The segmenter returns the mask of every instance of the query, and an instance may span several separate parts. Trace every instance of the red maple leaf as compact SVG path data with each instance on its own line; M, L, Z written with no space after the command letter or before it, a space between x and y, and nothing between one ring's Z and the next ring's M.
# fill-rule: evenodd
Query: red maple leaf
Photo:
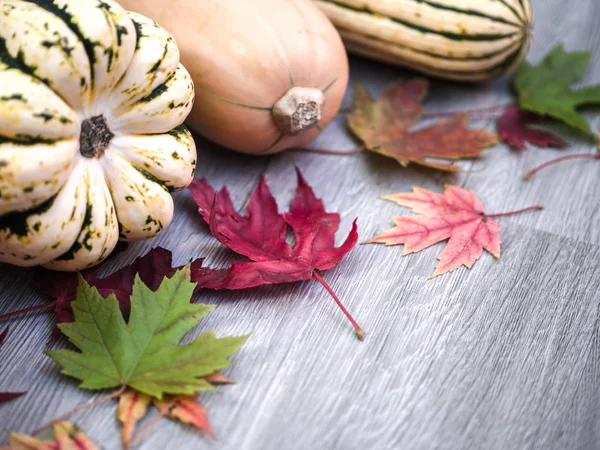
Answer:
M97 288L98 292L105 298L114 293L118 300L122 311L127 317L130 307L129 301L136 274L139 274L142 281L153 290L157 289L164 277L171 277L180 267L172 267L172 253L164 248L158 247L153 249L143 256L136 259L130 264L103 278L98 275L106 261L100 265L85 270L80 273L87 283ZM39 267L34 271L33 280L34 285L40 293L53 299L51 302L0 316L0 319L10 317L45 308L55 308L57 323L72 322L74 318L70 304L76 298L78 283L78 273L72 272L57 272ZM192 281L206 273L211 273L210 269L202 269L202 258L191 261ZM60 332L56 327L49 340L53 340Z
M526 149L526 142L541 147L551 147L562 148L566 146L566 142L546 131L541 130L528 127L528 125L543 122L543 116L530 112L522 110L518 106L513 106L506 109L503 114L497 122L498 132L503 141L515 148L522 150Z
M0 403L19 397L24 394L26 393L24 392L0 392ZM7 326L1 334L0 332L0 347L3 344L8 334L9 329Z
M196 279L199 286L214 289L243 289L265 284L285 283L316 278L328 291L353 325L360 339L365 334L342 305L337 297L318 272L333 268L355 245L358 239L356 219L345 242L339 247L335 247L335 235L340 223L340 214L326 212L322 201L316 195L297 169L298 187L288 213L279 215L277 205L263 176L250 198L246 213L243 217L235 209L226 187L216 193L206 180L194 180L189 189L199 208L200 214L209 225L212 234L223 244L235 252L249 258L251 262L234 263L226 269L203 272L202 276ZM295 243L293 247L285 241L289 226L295 234Z
M517 211L498 214L486 214L482 203L473 192L454 186L447 185L442 195L422 188L413 188L413 193L401 193L382 197L410 209L423 216L394 217L395 228L388 230L372 239L367 243L382 243L386 245L404 244L403 255L419 251L434 244L449 239L448 243L438 258L439 262L431 278L456 269L462 265L470 269L485 249L496 258L500 258L500 227L492 218L543 208L537 205Z

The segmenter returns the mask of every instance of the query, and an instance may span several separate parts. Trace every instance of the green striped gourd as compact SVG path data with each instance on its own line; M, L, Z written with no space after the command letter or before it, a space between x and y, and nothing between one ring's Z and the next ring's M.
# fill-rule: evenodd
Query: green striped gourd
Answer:
M179 51L172 37L154 22L140 15L127 12L112 0L0 0L0 261L22 266L42 264L56 270L78 270L97 264L111 253L119 239L134 240L152 237L165 228L173 217L173 201L169 191L186 187L192 181L197 151L191 134L181 125L192 107L194 91L191 78L179 61Z
M436 77L461 81L479 81L504 73L517 65L524 57L528 49L531 35L532 11L530 0L322 0L317 2L336 26L343 39L348 51L386 62L406 67Z

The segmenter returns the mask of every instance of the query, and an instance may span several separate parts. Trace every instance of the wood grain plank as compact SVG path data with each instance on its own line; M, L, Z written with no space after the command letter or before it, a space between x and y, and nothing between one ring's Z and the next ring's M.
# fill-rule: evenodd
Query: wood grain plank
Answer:
M295 191L294 166L298 166L330 210L342 213L340 242L357 216L362 242L390 226L389 218L407 211L377 197L419 186L440 191L446 182L473 188L491 213L542 202L548 207L542 212L502 218L502 258L498 261L485 254L470 272L462 269L429 281L441 245L401 258L401 249L362 244L325 277L369 335L363 344L354 340L351 327L319 284L312 282L258 288L240 292L202 292L198 299L219 305L189 337L214 328L218 335L254 333L225 372L239 383L202 397L218 439L213 441L175 423L164 421L146 439L140 449L345 449L446 449L597 448L600 437L600 336L600 224L598 166L592 162L560 165L525 183L519 177L530 168L563 152L536 148L520 154L499 143L483 160L465 165L473 171L453 176L416 168L405 169L378 155L328 156L296 152L261 158L228 153L199 139L198 177L206 176L216 188L227 183L237 206L244 206L261 173L265 173L282 211ZM40 313L7 322L12 330L0 353L0 390L28 390L28 395L0 406L0 428L28 432L97 394L77 389L42 352L52 327L52 314ZM569 49L597 48L600 42L599 5L596 0L581 0L576 6L559 0L537 0L534 38L530 59L536 62L559 40ZM226 266L233 256L219 245L198 218L188 192L175 193L177 211L171 228L154 240L134 244L107 267L107 272L127 263L156 245L172 249L177 265L202 255L211 266ZM473 86L433 81L426 107L443 112L502 104L510 99L506 79ZM0 265L0 313L44 302L30 287L30 270ZM73 420L108 449L120 448L113 402L76 415ZM390 81L415 74L353 57L352 81L362 83L377 96ZM315 144L320 147L351 148L355 145L340 116ZM564 152L592 151L593 145L553 125L573 146ZM596 54L584 83L600 81L600 58ZM596 130L600 124L597 117L590 122ZM65 347L64 339L52 346ZM344 104L352 103L348 92Z

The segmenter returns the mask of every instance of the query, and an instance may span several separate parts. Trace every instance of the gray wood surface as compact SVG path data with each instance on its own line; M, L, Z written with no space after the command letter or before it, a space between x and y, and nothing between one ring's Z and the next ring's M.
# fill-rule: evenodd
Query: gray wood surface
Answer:
M401 258L401 247L358 246L325 277L369 335L362 344L353 337L350 326L320 285L313 281L237 292L203 292L201 301L220 304L188 338L213 328L218 335L254 333L225 372L238 383L202 397L218 440L214 441L181 425L164 420L138 448L185 449L589 449L600 448L600 288L600 199L599 163L572 162L550 168L527 183L520 179L527 170L564 152L542 148L517 153L498 143L483 159L463 166L470 171L454 177L412 167L407 170L377 155L330 156L293 152L260 159L226 152L200 140L198 173L218 187L227 183L238 206L243 206L261 174L265 173L283 211L295 190L294 165L299 167L330 210L342 213L340 241L357 215L362 242L389 227L389 218L407 211L378 197L420 186L439 191L446 182L474 189L491 213L543 203L546 210L502 219L502 258L497 261L485 253L470 271L462 269L428 281L443 245ZM51 313L39 313L9 321L11 332L0 352L0 390L27 390L25 397L0 405L0 428L28 432L98 394L79 390L74 381L60 375L56 365L42 354L54 320ZM599 0L536 0L534 41L528 58L536 63L559 40L569 49L600 49ZM157 239L133 245L114 261L112 268L125 264L158 244L172 250L177 264L202 254L211 266L225 266L231 258L202 225L188 192L176 193L177 216L170 228ZM426 107L440 111L490 106L511 100L506 79L476 86L434 82ZM45 302L29 285L30 270L0 266L1 313ZM119 431L114 415L116 403L107 403L75 416L73 420L106 449L119 449ZM352 78L377 95L388 82L412 73L356 58L351 61ZM315 142L320 147L353 148L341 118ZM565 152L592 152L594 146L558 126L551 127L573 144ZM596 51L585 83L600 82L600 53ZM600 128L598 109L587 115L594 129ZM66 346L61 339L53 347Z

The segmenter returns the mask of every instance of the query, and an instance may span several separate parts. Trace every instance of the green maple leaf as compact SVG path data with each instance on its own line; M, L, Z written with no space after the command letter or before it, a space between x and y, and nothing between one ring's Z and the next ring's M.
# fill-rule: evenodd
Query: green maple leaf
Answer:
M570 85L582 79L589 64L591 52L565 52L563 45L558 45L550 52L538 66L533 66L526 62L521 63L515 76L514 84L518 95L520 106L524 109L550 116L586 133L594 135L585 119L576 111L577 107L586 104L600 103L600 85L590 86L576 90L570 89Z
M166 278L155 292L150 289L137 276L133 287L129 322L125 323L115 295L104 298L80 277L76 301L71 304L76 321L59 325L60 329L80 351L62 350L47 352L50 357L62 366L62 373L82 380L80 387L90 389L103 389L126 385L138 391L160 399L165 394L192 394L198 391L214 390L211 384L201 377L230 365L227 358L242 345L246 337L234 337L216 338L212 332L205 333L187 345L178 345L181 340L214 306L189 303L195 286L190 280L190 271L187 267L176 272L170 279Z

